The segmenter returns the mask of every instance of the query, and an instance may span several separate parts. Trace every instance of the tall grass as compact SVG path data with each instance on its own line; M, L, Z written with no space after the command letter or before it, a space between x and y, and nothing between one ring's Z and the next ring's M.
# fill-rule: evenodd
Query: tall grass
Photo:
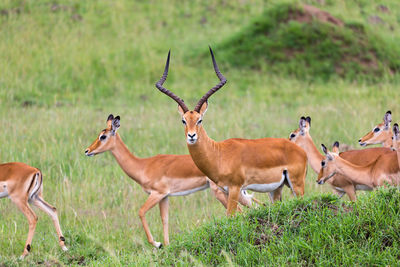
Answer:
M57 207L69 252L64 254L59 249L51 220L38 210L39 220L31 254L26 260L26 264L48 263L55 264L122 265L161 264L160 259L147 242L138 217L138 210L147 197L140 187L127 177L109 153L90 158L85 157L83 152L105 126L105 121L109 113L121 116L120 135L130 149L140 157L148 157L159 153L172 154L186 154L187 150L179 117L175 103L157 91L153 85L162 73L168 49L173 49L170 73L166 86L182 97L192 107L202 94L217 82L209 57L205 52L208 44L215 45L222 42L268 8L281 1L240 1L236 2L214 1L205 4L200 1L181 2L141 1L2 1L0 10L6 10L8 15L0 15L0 126L1 162L20 161L42 169L44 176L44 195L46 200ZM235 137L255 138L264 137L286 137L297 127L299 118L304 114L313 118L311 133L316 143L332 143L337 140L357 147L358 139L375 124L380 122L386 110L392 110L394 121L400 116L397 83L384 80L374 85L343 80L312 83L291 77L229 66L219 60L220 51L216 50L216 57L224 74L229 80L228 84L210 99L209 109L204 119L204 125L210 137L219 140ZM177 241L182 233L197 228L204 223L224 217L224 208L205 191L186 197L170 199L170 222L171 244ZM0 264L13 265L22 251L28 230L26 219L8 199L0 201ZM386 25L367 25L368 16L377 12L375 8L380 3L387 5L392 12L379 15L397 30L399 25L396 15L400 9L396 1L359 1L355 4L344 1L327 1L322 7L336 15L349 17L381 32L382 38L399 39ZM161 221L156 207L147 214L153 235L159 242L162 238ZM330 188L315 184L315 176L310 170L307 177L306 194L330 192ZM257 198L267 201L266 195L256 194ZM284 201L292 197L285 189ZM230 251L224 253L230 259Z

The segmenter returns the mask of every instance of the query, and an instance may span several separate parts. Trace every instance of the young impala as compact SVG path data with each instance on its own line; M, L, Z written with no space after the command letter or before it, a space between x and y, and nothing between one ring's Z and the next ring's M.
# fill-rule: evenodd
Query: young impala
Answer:
M56 208L45 201L42 196L43 184L42 174L40 170L23 163L17 162L0 164L0 198L8 197L20 210L26 217L29 223L29 232L21 259L28 255L32 247L31 244L34 234L38 218L29 205L30 203L36 206L51 217L55 226L61 248L66 252L67 249L64 243L65 239L61 231L57 214Z
M387 111L384 116L383 121L383 122L373 127L374 128L360 139L358 141L361 146L364 146L378 144L382 144L383 147L387 147L388 148L392 147L392 137L393 135L390 126L392 119L391 111Z
M229 192L227 214L233 214L236 210L240 189L247 189L258 192L269 192L273 200L281 199L281 189L285 184L291 188L293 194L301 196L304 194L304 188L307 165L307 158L305 152L298 146L286 139L281 138L243 139L238 138L217 142L209 137L202 125L202 121L208 106L207 99L227 82L225 78L220 72L210 47L214 68L220 83L208 91L199 101L193 111L189 111L183 100L162 86L167 77L170 57L169 52L163 76L155 85L159 90L170 97L178 103L178 109L182 117L182 122L185 128L185 132L188 149L197 167L220 187L227 187Z
M289 137L290 140L303 148L307 155L311 168L318 174L321 169L321 161L325 158L317 149L310 135L311 119L310 117L301 117L299 123L299 128L292 132ZM390 148L367 148L369 149L357 150L352 150L340 153L339 156L357 165L366 165L376 160L382 154L391 152ZM341 198L346 192L352 202L356 200L356 190L370 190L372 189L364 185L352 182L344 176L338 173L329 180L328 181ZM334 149L337 154L339 144L335 142Z
M159 155L147 158L140 158L131 153L123 142L117 131L120 126L120 116L114 117L111 113L107 120L107 128L101 131L97 138L85 151L86 156L92 156L109 150L115 158L122 169L127 175L140 185L149 196L147 200L139 210L139 215L149 243L158 248L163 244L154 240L145 217L147 211L159 204L163 228L165 245L169 245L168 222L168 210L169 206L168 201L168 196L184 196L211 187L216 198L227 208L227 196L198 169L189 155ZM252 196L246 194L246 192L242 192L240 199L240 203L247 206L251 206Z
M317 180L318 184L323 184L337 173L345 176L352 182L365 185L371 188L375 188L386 184L399 185L400 181L400 171L397 153L398 152L394 151L380 155L376 160L369 164L362 166L356 165L342 158L336 153L328 151L326 147L322 144L322 148L326 156L321 162L322 167Z

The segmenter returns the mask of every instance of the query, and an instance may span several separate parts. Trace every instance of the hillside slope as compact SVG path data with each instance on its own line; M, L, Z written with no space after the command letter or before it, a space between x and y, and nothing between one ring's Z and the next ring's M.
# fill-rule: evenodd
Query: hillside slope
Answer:
M400 59L398 55L400 51L396 45L385 39L377 32L372 31L362 23L349 22L347 18L342 20L333 16L329 13L311 5L281 4L268 9L242 30L223 42L219 47L224 62L228 62L235 67L267 70L279 74L288 74L302 79L306 78L314 80L327 80L333 77L341 77L352 80L363 80L376 81L385 76L391 77L400 70Z
M233 218L226 218L210 222L192 232L180 236L178 240L172 242L172 246L158 256L159 263L171 265L192 262L198 262L215 265L232 262L241 265L311 265L374 265L397 265L400 259L400 191L394 187L387 189L380 189L362 197L355 203L344 202L331 195L322 195L291 200L273 205L264 206Z

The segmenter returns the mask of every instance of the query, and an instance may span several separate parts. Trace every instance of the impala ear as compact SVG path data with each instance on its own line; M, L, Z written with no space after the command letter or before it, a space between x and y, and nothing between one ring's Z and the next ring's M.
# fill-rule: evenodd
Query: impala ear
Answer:
M208 101L205 101L202 105L200 109L200 112L199 112L202 117L203 117L206 112L208 108Z
M178 104L178 112L179 112L182 117L185 113L182 107Z
M389 111L387 111L383 119L384 119L385 130L388 130L390 128L390 124L392 120L392 117L390 109Z
M111 113L108 117L106 123L107 121L107 128L110 129L111 129L112 120L114 119L113 113L112 115Z
M332 148L332 152L335 153L339 153L339 142L337 141L335 141Z
M120 116L115 117L112 121L111 128L112 126L111 131L112 135L115 135L116 131L119 129L120 125Z
M329 154L328 153L328 151L325 145L323 144L321 144L321 147L325 155Z
M400 133L399 128L399 126L396 122L393 127L393 129L394 139L397 140L400 138L399 133Z
M307 125L306 124L306 119L305 117L301 117L299 123L300 134L303 135L305 134Z
M311 127L311 117L307 116L306 118L306 122L310 125L308 126Z

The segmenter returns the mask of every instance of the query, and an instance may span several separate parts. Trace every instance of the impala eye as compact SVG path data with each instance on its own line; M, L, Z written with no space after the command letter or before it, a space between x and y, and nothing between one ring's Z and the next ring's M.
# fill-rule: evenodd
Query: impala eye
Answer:
M380 131L380 127L379 129L378 127L374 129L374 132L379 132Z
M202 119L200 119L197 123L197 125L201 124L202 123Z
M100 135L100 140L102 141L106 139L108 137L106 135L102 135L101 137Z
M182 120L182 122L185 126L186 125L186 121L184 120Z
M321 161L321 166L324 167L326 163L324 162L326 161Z
M296 136L293 132L290 136L290 138L294 138Z

